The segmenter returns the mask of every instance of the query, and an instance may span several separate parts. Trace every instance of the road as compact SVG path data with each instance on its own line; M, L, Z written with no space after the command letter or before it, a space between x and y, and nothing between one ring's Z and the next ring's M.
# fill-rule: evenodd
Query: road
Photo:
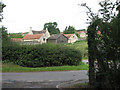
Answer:
M89 71L85 70L81 70L79 71L64 71L48 72L30 72L14 73L2 73L2 87L5 88L59 88L66 85L66 86L72 84L72 83L83 82L88 81L88 77L87 72Z

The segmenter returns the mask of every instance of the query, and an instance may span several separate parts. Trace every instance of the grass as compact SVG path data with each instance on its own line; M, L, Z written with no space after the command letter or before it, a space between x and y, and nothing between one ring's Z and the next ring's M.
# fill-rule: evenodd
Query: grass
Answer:
M8 63L10 64L3 64L2 67L2 72L33 72L48 71L62 71L77 70L88 70L88 65L81 63L80 65L76 66L61 66L47 67L38 67L36 68L24 67L17 65L12 64ZM82 55L82 59L88 59L87 56L87 51L88 53L87 47L88 49L87 41L78 41L73 44L69 44L69 43L63 45L68 46L81 51Z
M38 67L36 68L24 67L18 65L12 64L2 64L2 72L35 72L48 71L63 71L76 70L88 70L88 65L86 64L81 63L80 65L76 66L60 66L46 67Z
M88 59L88 45L86 40L82 41L77 41L73 44L69 43L63 45L68 46L70 47L81 51L82 57L84 59Z
M86 88L92 88L89 84L88 82L84 83L76 84L65 88L72 90L72 88L75 89L76 88L80 88L78 89L82 88L84 89L84 88L88 89ZM65 90L67 89L62 89Z

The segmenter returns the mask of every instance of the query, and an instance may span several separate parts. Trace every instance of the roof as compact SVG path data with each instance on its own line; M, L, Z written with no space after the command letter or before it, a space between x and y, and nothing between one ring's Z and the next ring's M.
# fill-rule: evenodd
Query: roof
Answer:
M22 38L11 38L12 41L17 42L22 41Z
M101 31L98 30L97 33L99 36L101 33Z
M46 32L46 30L38 31L32 30L33 34L41 34Z
M64 34L64 36L66 36L69 40L70 37L74 35L75 34Z
M60 33L63 34L63 32Z
M64 34L55 34L51 35L48 39L56 39L60 37L60 36Z
M40 37L44 34L38 34L30 35L28 34L24 36L23 40L27 40L36 39L40 39Z
M81 33L82 32L88 33L87 32L86 30L76 30L76 31Z

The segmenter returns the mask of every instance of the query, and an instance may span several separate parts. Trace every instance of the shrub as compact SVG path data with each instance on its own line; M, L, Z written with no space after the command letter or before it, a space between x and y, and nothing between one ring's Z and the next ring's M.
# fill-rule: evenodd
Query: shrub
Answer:
M3 58L3 62L6 61L6 60L22 66L31 67L37 67L54 66L71 65L78 65L81 60L81 52L77 50L73 49L69 47L62 46L58 44L44 44L42 45L15 45L3 46L2 51L3 55L2 60Z

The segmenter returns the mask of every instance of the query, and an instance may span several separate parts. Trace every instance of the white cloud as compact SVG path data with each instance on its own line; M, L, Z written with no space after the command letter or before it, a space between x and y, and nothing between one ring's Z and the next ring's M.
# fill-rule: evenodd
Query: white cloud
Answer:
M3 4L4 2L7 6L4 9L4 15L3 24L8 28L8 32L27 32L29 31L29 27L33 27L33 29L40 30L42 30L45 23L52 22L57 22L60 29L62 31L64 30L66 26L71 25L78 29L86 28L87 24L85 24L87 17L85 11L88 10L82 7L77 5L86 2L88 6L90 6L94 12L95 11L99 9L98 5L97 5L99 0L3 0Z

